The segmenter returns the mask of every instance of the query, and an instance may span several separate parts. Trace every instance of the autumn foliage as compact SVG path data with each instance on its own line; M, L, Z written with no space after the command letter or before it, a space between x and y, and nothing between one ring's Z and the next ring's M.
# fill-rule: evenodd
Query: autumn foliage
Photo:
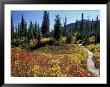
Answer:
M87 71L86 67L87 53L85 53L81 47L77 45L71 44L66 44L68 45L58 46L48 46L40 48L32 52L29 52L17 47L11 49L11 75L15 77L93 77L94 75L94 74L88 71ZM70 48L73 47L74 49ZM74 51L74 55L73 53ZM81 53L78 53L79 52Z

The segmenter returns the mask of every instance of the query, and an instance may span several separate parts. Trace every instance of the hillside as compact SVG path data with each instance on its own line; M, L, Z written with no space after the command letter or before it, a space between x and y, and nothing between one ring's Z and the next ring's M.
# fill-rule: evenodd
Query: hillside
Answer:
M75 25L75 24L77 22L73 23L67 24L67 29L70 30L74 29ZM84 25L85 27L88 22L90 25L92 25L90 24L97 22L95 21L90 21L89 19L89 21L85 19L82 21L84 21ZM79 20L78 22L77 20L78 24L78 28L80 28L81 21ZM100 23L100 19L98 22Z

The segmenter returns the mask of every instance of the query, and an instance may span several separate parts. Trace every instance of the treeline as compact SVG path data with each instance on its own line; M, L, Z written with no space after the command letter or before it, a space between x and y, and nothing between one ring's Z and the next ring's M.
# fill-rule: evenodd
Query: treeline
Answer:
M21 21L21 22L17 24L19 25L15 27L13 24L13 18L11 14L11 32L12 46L18 46L22 44L26 45L27 43L31 43L33 40L33 44L36 43L40 43L41 38L50 37L54 38L54 41L59 41L61 37L65 37L67 38L66 41L67 43L71 43L72 41L72 37L75 37L75 41L73 42L78 42L84 44L84 45L89 43L89 37L94 36L95 36L95 42L93 43L99 43L100 41L100 20L99 20L97 15L96 20L94 20L90 21L89 19L85 22L84 18L84 14L82 12L81 17L81 21L76 20L75 24L74 22L74 27L71 28L73 29L68 29L67 26L67 20L66 16L65 19L64 24L61 24L61 17L58 15L56 15L54 26L55 27L51 30L50 31L50 27L49 12L48 11L44 11L43 20L42 19L42 24L43 25L39 26L38 22L33 23L31 20L29 26L27 26L27 23L24 18L22 14Z

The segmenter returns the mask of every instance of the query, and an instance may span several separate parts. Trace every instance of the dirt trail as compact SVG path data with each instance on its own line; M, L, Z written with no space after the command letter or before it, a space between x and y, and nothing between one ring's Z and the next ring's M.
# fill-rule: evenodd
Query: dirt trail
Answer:
M81 45L83 44L78 44L81 46L82 46L83 49L87 52L88 52L87 67L88 71L92 72L93 73L97 76L99 76L99 69L96 68L93 60L93 53L88 50L88 49L83 46Z

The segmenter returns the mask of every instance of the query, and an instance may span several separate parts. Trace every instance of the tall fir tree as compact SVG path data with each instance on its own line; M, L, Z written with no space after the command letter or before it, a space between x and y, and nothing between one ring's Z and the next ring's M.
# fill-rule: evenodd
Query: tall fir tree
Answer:
M24 22L24 36L28 35L27 34L27 22Z
M84 13L82 13L81 18L80 30L80 34L83 35L84 27Z
M16 38L18 34L18 29L19 28L15 27L15 31L14 34Z
M31 20L30 23L28 31L28 39L31 40L29 39L34 39L34 33L33 32L34 26Z
M101 42L100 41L100 23L97 15L95 25L95 43Z
M21 37L26 37L27 25L27 23L25 21L23 14L22 14L20 26L20 37L23 38Z
M38 23L38 32L37 30L38 34L37 39L38 39L38 43L39 43L42 37L42 34L41 29Z
M20 24L18 22L18 36L20 39Z
M92 17L91 25L91 29L90 30L93 35L94 30L93 32L94 25L93 27L94 22L93 24L93 19Z
M34 32L34 37L37 38L38 36L38 26L36 22L35 21Z
M78 27L78 20L76 20L74 28L74 32L79 32Z
M90 21L88 17L88 20L87 20L84 32L86 36L87 34L88 38L91 32Z
M11 36L13 39L14 35L14 30L13 19L12 14L11 17Z
M56 15L55 23L54 28L54 38L57 42L60 38L61 34L61 22L60 21L61 19L59 15Z
M24 18L22 13L21 22L21 27L20 25L21 29L20 32L22 37L23 35L24 37Z
M49 12L45 11L44 10L44 14L42 24L42 28L41 26L42 30L42 34L44 37L48 37L49 29Z
M64 25L64 29L63 32L64 36L66 36L67 30L67 18L65 17Z

